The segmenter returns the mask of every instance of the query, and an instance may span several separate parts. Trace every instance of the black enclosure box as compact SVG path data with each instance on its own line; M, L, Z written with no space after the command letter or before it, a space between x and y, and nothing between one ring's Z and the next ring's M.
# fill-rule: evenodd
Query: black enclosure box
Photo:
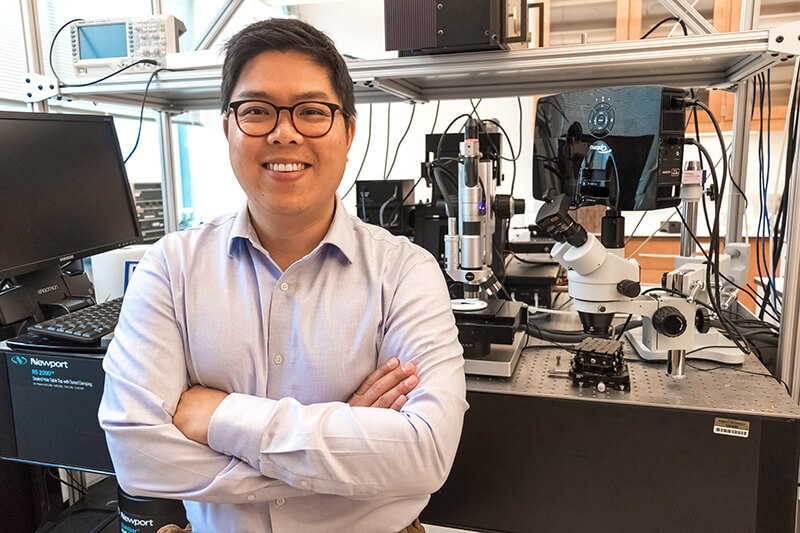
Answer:
M537 104L534 137L533 176L533 196L543 200L548 193L565 193L574 206L605 205L621 210L647 210L678 206L680 200L685 122L685 90L657 86L615 87L567 93L541 98Z
M410 209L414 202L414 180L365 180L356 182L356 203L357 215L365 222L383 227L395 234L410 235L413 231L413 226L409 218Z
M36 350L9 349L3 342L0 346L0 458L113 474L113 467L107 447L104 433L98 422L98 410L104 387L103 353L61 353Z
M399 50L400 56L468 51L475 51L507 48L503 43L505 6L502 0L384 0L385 36L385 50Z
M800 408L751 353L741 365L722 365L709 361L693 361L684 380L672 380L665 375L666 362L642 362L625 346L631 389L625 391L576 387L557 370L567 370L572 353L532 337L512 376L508 379L467 376L468 409L454 465L444 486L434 494L419 519L425 523L475 531L520 532L738 532L769 533L794 531L797 502L798 459L800 455ZM579 321L559 316L541 324L541 328L573 329Z

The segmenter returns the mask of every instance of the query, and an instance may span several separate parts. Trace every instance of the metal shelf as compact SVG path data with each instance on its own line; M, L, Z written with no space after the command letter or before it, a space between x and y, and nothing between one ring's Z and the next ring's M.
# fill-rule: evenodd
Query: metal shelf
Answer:
M551 48L424 56L348 62L348 66L355 85L356 101L362 103L535 95L614 85L660 84L681 87L710 87L728 89L758 72L800 53L800 20L771 30L765 30ZM151 107L169 110L213 109L219 105L221 77L219 64L210 67L160 73L151 85L147 100ZM140 103L148 74L118 76L100 84L82 88L62 88L61 94L70 97L120 103Z

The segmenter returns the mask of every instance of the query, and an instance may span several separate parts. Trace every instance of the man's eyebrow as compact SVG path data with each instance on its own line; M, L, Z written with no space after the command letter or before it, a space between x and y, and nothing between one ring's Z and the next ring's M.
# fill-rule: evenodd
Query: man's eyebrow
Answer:
M327 100L332 98L325 91L309 91L293 95L295 101L308 100ZM246 98L262 98L268 100L270 99L271 95L265 91L248 90L237 93L237 97Z

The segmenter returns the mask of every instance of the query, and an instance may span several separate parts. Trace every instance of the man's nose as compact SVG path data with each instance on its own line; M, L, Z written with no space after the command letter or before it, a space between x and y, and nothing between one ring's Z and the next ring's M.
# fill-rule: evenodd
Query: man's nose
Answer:
M267 139L269 143L287 144L292 142L297 143L302 140L302 136L296 129L293 123L290 111L286 109L279 110L275 126L272 131L268 134Z

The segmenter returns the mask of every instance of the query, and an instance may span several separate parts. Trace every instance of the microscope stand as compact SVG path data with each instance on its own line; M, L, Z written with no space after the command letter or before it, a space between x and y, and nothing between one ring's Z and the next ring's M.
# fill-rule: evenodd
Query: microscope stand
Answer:
M526 335L524 331L519 331L514 334L513 342L511 345L499 344L491 344L490 350L489 354L483 357L469 358L465 358L465 373L471 375L479 375L501 377L509 377L513 374L523 348Z
M715 329L711 329L708 333L702 334L698 332L694 335L698 346L712 346L714 347L687 354L686 359L698 359L714 361L726 364L741 364L744 360L744 354L737 348L733 342L726 338ZM652 351L646 348L642 340L643 328L636 328L625 333L626 337L638 355L642 358L649 361L665 361L667 357L667 351Z

